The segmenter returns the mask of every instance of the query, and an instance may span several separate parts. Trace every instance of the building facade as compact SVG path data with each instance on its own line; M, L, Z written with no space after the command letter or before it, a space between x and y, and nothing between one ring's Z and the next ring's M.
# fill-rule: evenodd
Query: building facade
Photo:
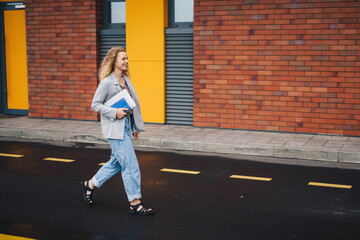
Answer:
M1 113L27 115L31 117L88 120L98 120L98 115L89 108L98 83L97 72L102 58L112 46L123 46L128 51L131 79L138 93L145 123L174 124L202 127L329 134L360 136L360 1L334 0L238 0L150 0L86 0L82 1L66 0L1 1L1 17L4 21L1 27Z

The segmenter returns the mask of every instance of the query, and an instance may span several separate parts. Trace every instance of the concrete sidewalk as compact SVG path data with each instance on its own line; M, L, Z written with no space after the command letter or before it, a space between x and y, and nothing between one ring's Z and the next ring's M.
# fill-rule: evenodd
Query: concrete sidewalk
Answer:
M360 163L360 137L333 136L323 135L301 134L269 132L238 130L214 129L200 128L185 126L145 124L146 132L142 133L139 139L133 141L134 147L141 147L168 150L179 150L194 151L212 153L222 153L269 157L302 159L349 163ZM30 139L62 141L73 142L99 143L107 144L106 140L102 137L100 122L67 120L29 118L22 116L16 116L0 115L0 136Z

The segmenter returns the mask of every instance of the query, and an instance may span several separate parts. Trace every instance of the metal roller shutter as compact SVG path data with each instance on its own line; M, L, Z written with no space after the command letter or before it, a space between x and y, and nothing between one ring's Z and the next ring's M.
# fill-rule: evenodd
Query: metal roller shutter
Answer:
M165 68L166 78L165 82L166 86L166 124L187 125L193 125L193 33L192 29L167 29L166 34L166 64Z
M118 46L125 48L126 48L126 39L125 30L100 30L100 52L101 60L105 57L109 49L113 47Z

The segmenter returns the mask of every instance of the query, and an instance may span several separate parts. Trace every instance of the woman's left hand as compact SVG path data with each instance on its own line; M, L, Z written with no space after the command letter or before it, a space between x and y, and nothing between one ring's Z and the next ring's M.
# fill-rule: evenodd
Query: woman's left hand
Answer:
M140 133L138 132L134 132L136 133L132 133L133 137L136 139L138 139Z

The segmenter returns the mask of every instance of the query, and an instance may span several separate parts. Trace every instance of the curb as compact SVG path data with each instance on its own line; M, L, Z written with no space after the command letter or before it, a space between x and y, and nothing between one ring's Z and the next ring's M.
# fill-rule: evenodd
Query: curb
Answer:
M360 163L360 152L333 151L329 150L327 151L314 149L288 148L261 146L243 145L225 144L210 142L185 141L181 140L173 140L150 138L145 137L137 140L133 140L133 146L137 147L158 149L167 150L175 150L201 152L221 154L231 154L277 158L300 159L332 162L347 163ZM0 128L0 136L5 137L10 137L26 139L32 139L54 141L75 142L82 143L107 144L107 141L100 135L92 135L74 132L70 133L61 131L45 130L14 129Z

